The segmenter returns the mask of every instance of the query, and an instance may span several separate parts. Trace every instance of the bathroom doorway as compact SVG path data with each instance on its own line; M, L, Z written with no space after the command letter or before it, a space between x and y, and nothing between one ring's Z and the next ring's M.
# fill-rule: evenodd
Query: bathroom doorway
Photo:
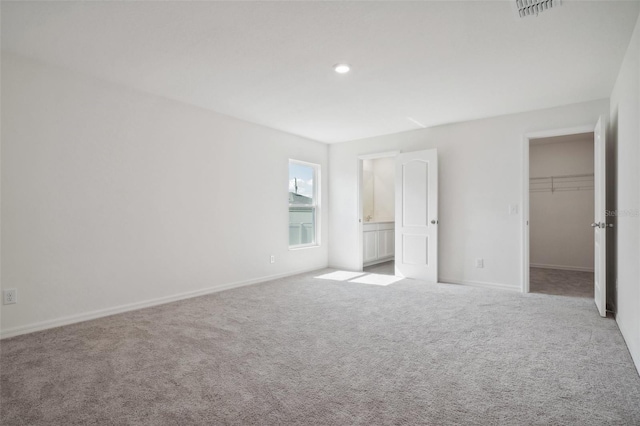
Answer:
M388 152L384 153L361 156L358 160L359 165L360 221L359 245L361 256L362 271L384 275L395 275L395 266L394 262L395 244L395 158L399 152Z

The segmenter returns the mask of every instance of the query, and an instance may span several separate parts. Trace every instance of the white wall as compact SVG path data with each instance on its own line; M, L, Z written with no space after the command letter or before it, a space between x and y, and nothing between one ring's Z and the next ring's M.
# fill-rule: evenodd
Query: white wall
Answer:
M600 114L608 114L608 99L562 107L467 122L331 145L328 149L331 167L330 186L330 266L352 270L358 269L357 156L394 150L411 151L433 148L438 148L440 169L439 182L440 205L439 220L439 260L440 280L465 283L477 283L517 289L521 287L522 249L522 216L508 214L508 204L522 204L523 194L523 135L530 132L595 124ZM485 258L485 269L474 268L474 258Z
M594 189L574 191L530 192L530 261L532 266L593 271L594 263L594 232L590 226L594 217ZM539 177L594 174L594 149L593 134L584 139L568 142L537 144L533 143L530 147L530 178ZM593 177L581 185L593 186Z
M370 159L363 160L363 218L371 217L371 221L377 222L394 220L395 198L395 159L392 157L384 157L386 158Z
M288 251L288 158L317 163L322 165L323 189L327 189L327 145L322 144L123 87L39 64L2 52L2 288L17 288L19 304L2 307L2 334L8 335L125 309L127 305L164 300L244 282L327 266L327 196L323 194L321 248ZM271 254L276 255L276 264L268 262Z
M374 217L374 183L375 179L374 174L374 160L368 159L363 160L362 177L362 184L363 214L362 216L365 221L372 221Z
M640 195L640 40L640 17L634 31L633 36L611 96L610 135L616 148L617 172L616 176L617 186L616 198L617 202L617 211L623 215L613 218L617 258L617 312L616 319L638 369L640 372Z
M376 221L393 221L395 216L394 212L395 208L395 158L391 157L386 157L373 160L374 192L374 217Z

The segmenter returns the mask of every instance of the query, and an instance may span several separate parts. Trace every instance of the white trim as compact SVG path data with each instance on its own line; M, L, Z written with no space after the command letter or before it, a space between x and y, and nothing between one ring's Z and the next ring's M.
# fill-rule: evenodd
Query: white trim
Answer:
M529 174L530 176L529 165L530 137L525 135L523 138L523 166L522 189L522 239L523 244L522 255L522 271L521 292L526 293L530 293L530 249L529 220L530 210L529 205L530 201Z
M229 283L207 288L133 303L83 313L12 328L0 331L0 339L8 338L20 335L91 320L126 312L165 304L177 301L196 297L231 289L291 276L304 273L318 270L323 268L314 267L285 273L272 275L248 280Z
M478 281L464 280L445 278L439 278L438 283L445 284L463 285L467 286L483 288L495 289L513 291L519 292L520 290L519 286L517 286L499 283L484 282Z
M392 261L394 260L394 256L388 256L390 257L386 257L369 262L364 264L363 267L367 267L383 263L387 262Z
M532 268L553 269L560 270L574 271L587 272L594 272L594 268L581 267L562 265L537 264L531 263L530 266Z
M358 272L363 272L364 254L363 240L364 236L363 234L364 230L363 205L363 160L358 156L357 163L357 181L356 185L357 199L357 214L358 222L357 233L355 236L357 243Z
M392 157L396 157L401 152L398 150L396 151L390 151L378 153L368 154L358 156L358 159L362 160L373 159Z
M627 323L623 321L620 315L616 315L615 318L617 324L624 341L637 370L638 374L640 374L640 338L634 337L627 327Z
M523 162L522 167L522 211L522 244L521 275L522 279L520 288L523 293L530 293L530 278L529 274L530 268L530 246L529 223L530 206L529 187L529 162L530 140L533 139L562 136L583 133L594 132L595 124L586 124L574 127L554 129L541 131L531 132L523 134L522 143L523 154L522 155Z
M288 250L291 251L303 250L317 248L321 247L320 244L314 243L310 243L312 244L305 244L293 246L290 246Z
M564 128L548 130L543 131L531 132L524 134L524 137L528 139L535 139L553 137L570 135L586 133L594 133L595 124L586 124L584 125L568 128Z

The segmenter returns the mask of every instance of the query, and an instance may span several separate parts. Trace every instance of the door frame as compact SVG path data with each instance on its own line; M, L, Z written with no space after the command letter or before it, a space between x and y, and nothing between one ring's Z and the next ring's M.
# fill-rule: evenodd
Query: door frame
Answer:
M363 160L370 160L382 158L396 157L402 151L398 150L393 151L387 151L383 152L360 155L357 158L357 184L358 198L357 207L358 229L357 237L358 271L362 272L364 260L363 259L364 255L363 251L363 231L364 227L363 208Z
M525 133L522 139L523 164L522 165L522 219L521 223L522 231L522 239L523 245L522 249L521 290L524 293L530 293L530 241L529 226L530 204L529 184L530 180L529 162L530 140L535 139L569 135L583 133L593 133L596 125L595 123L568 128L563 128L541 131Z

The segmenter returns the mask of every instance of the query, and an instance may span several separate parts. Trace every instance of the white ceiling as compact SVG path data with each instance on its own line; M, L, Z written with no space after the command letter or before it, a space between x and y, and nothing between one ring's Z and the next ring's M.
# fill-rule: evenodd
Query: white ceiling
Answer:
M640 9L640 1L564 1L562 6L525 20L516 18L510 1L437 2L2 2L2 49L138 89L323 142L337 142L415 129L419 127L411 118L428 126L609 97ZM353 71L343 76L332 72L332 66L342 60L351 64Z

